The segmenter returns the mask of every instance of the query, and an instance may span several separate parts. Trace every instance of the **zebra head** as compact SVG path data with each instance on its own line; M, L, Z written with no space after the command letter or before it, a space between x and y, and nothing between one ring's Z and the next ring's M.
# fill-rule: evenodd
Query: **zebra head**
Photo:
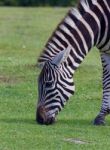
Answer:
M46 61L41 72L39 76L38 84L39 98L37 107L36 118L37 122L41 124L51 124L55 122L56 116L62 109L66 103L66 102L69 98L74 92L74 84L72 75L70 75L67 68L65 68L64 62L65 62L67 55L68 51L66 50L62 51L56 55L53 59L53 60Z

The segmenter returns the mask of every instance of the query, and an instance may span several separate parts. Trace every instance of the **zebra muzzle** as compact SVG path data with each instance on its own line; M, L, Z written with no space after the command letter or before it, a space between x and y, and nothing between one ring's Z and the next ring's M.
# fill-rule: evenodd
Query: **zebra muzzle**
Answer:
M47 111L44 106L39 106L37 109L36 116L36 120L38 123L43 125L43 124L47 125L52 124L55 122L55 117L47 117L46 113Z

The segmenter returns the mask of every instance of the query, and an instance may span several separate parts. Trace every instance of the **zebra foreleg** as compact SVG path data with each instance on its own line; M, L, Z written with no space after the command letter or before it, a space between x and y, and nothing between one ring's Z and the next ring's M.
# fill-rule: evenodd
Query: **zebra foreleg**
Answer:
M103 69L103 97L101 110L99 114L95 119L94 121L94 125L105 125L105 119L106 115L110 114L110 54L101 54L101 57Z

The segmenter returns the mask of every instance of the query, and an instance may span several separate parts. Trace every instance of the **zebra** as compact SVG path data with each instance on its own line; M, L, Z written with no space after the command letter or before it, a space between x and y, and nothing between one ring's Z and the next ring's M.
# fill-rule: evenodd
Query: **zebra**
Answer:
M105 125L105 119L106 115L110 113L110 0L80 0L76 8L71 8L66 15L62 21L58 25L53 33L47 42L38 60L38 64L42 69L38 79L38 91L39 95L38 100L36 112L36 121L41 124L45 124L47 125L52 124L56 121L56 117L65 105L68 100L69 100L70 96L74 94L75 90L74 78L74 73L91 49L92 47L96 46L99 50L101 58L103 70L103 76L102 80L103 86L103 90L102 105L100 110L93 122L94 125Z

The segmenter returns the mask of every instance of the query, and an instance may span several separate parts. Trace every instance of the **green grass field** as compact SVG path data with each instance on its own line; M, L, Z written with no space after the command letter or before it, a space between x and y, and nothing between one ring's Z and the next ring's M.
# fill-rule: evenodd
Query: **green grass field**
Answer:
M35 116L37 97L37 78L39 74L40 70L35 67L36 62L39 55L44 45L51 33L59 22L62 17L64 16L68 9L66 8L0 8L0 150L68 150L105 150L109 149L110 145L110 120L107 116L107 126L97 127L92 125L92 121L96 116L100 108L101 102L102 93L101 82L101 69L100 56L98 50L94 48L87 57L75 74L76 92L74 96L70 100L63 111L59 114L57 122L53 125L49 126L44 126L38 125L35 121ZM74 140L79 140L85 142L83 144L79 143L75 143Z

